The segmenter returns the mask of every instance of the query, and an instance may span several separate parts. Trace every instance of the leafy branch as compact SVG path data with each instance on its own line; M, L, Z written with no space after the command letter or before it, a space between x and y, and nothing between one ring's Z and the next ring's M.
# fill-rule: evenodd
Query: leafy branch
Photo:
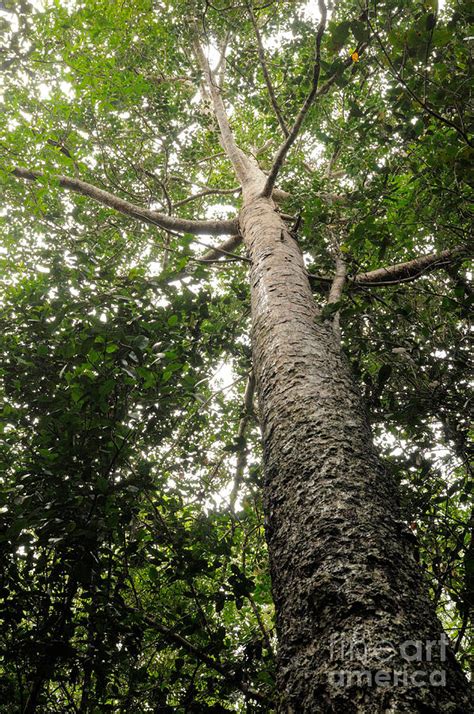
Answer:
M91 198L98 203L109 207L123 214L137 219L146 223L158 226L167 230L189 233L193 235L223 235L235 233L238 229L237 220L196 220L174 217L133 204L109 192L82 180L61 175L53 175L50 180L57 182L60 187ZM11 172L13 176L30 181L37 181L46 178L43 173L19 167L15 167Z

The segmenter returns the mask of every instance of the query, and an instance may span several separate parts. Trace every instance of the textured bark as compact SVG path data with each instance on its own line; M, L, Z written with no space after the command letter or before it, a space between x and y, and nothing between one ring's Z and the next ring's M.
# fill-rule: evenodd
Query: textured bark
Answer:
M259 195L264 178L255 176L244 189L244 205L240 218L241 231L250 257L254 362L262 424L265 466L264 507L279 641L278 672L279 712L302 714L310 712L364 713L389 712L469 712L469 685L450 651L442 662L442 646L431 645L432 661L413 661L414 644L398 651L408 641L439 641L442 631L426 592L416 557L415 538L399 517L397 485L376 456L364 408L329 322L322 322L314 302L300 251L269 199ZM415 681L383 682L383 674L369 687L368 681L377 671L406 673L407 678L419 671ZM367 657L360 662L362 644L353 651L352 660L344 647L363 641L368 649ZM446 686L434 686L436 671L446 672Z

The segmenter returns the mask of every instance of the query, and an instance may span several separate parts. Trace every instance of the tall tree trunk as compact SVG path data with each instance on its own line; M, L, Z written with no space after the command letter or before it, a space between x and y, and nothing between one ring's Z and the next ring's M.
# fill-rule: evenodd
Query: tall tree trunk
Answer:
M239 220L251 261L251 285L254 363L262 424L265 466L264 508L279 640L278 669L279 712L302 714L309 712L411 712L469 712L469 684L443 640L442 629L426 593L415 554L414 537L399 516L397 485L376 455L362 401L352 381L350 370L329 323L322 321L309 286L300 249L287 230L270 199L259 197L263 178L259 176L244 187L244 206Z

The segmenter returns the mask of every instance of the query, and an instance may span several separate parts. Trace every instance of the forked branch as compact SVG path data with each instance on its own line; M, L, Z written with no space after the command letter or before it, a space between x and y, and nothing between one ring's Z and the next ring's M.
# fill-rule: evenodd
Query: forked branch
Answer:
M343 71L353 64L352 55L343 62L340 68L336 71L321 85L319 83L321 64L321 43L325 28L327 11L323 1L319 0L321 19L318 29L316 40L316 49L312 83L312 87L285 140L280 146L275 155L272 167L268 175L266 183L262 195L266 197L270 196L279 173L287 155L297 138L301 129L303 123L309 110L317 98L326 94L336 81L340 75L341 71ZM356 54L360 55L367 47L367 43L363 42L356 48Z
M219 85L216 78L212 72L199 40L199 34L196 22L194 25L194 48L197 60L204 77L205 86L212 102L215 116L219 127L220 135L223 147L227 155L231 162L237 177L242 184L246 181L248 166L248 160L244 153L237 145L230 125Z

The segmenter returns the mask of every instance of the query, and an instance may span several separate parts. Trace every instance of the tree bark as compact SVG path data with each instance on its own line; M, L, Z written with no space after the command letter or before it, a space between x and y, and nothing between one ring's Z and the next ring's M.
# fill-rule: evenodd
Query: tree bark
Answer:
M250 275L253 328L253 352L263 439L265 469L264 508L279 642L277 680L279 697L278 712L297 714L319 712L356 713L395 712L470 712L469 685L452 653L441 640L442 629L426 591L416 557L415 538L399 515L397 484L376 455L362 401L353 383L345 356L340 350L329 321L322 321L312 296L301 252L269 198L262 197L261 190L265 177L254 175L244 187L244 205L240 217L241 231L252 262Z

